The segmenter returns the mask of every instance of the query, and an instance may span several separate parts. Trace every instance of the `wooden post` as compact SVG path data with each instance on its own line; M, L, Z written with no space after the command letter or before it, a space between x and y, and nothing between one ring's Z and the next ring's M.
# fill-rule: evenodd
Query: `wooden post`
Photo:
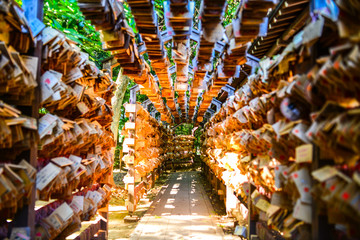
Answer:
M220 196L220 200L223 200L226 207L226 192L227 194L226 189L226 187L219 179L218 183L219 181L219 189L221 192Z
M237 204L239 201L237 197L236 197L234 193L234 189L232 187L228 186L226 186L226 200L225 198L226 204L225 202L226 210L227 214L231 212L232 209L236 209L237 205Z
M129 122L133 124L129 124L129 128L127 129L128 133L128 141L124 141L124 145L126 145L124 149L127 149L128 153L132 158L132 161L126 163L128 167L128 170L126 187L128 191L128 197L126 203L126 207L129 213L129 217L124 218L124 221L137 221L138 219L137 217L133 218L133 215L136 209L135 190L135 165L134 167L135 159L136 133L136 114L137 110L136 101L136 94L139 90L139 86L135 84L130 90L130 104L126 105L125 110L129 117Z
M206 179L209 179L207 178L208 172L207 167L205 163L204 162L203 169L203 173Z
M312 231L312 240L329 240L334 239L333 230L334 230L334 226L328 223L328 216L321 213L320 211L322 207L323 206L320 206L319 202L313 200L312 203L312 225L311 223ZM314 144L313 145L313 152L312 171L313 171L324 166L328 164L331 164L331 161L329 162L325 160L320 160L320 155L319 151L320 151L319 147Z
M158 175L159 177L162 173L164 169L164 165L165 167L165 171L166 169L165 162L162 162L160 165L159 169L158 167Z
M248 206L248 226L247 239L250 240L252 234L256 234L256 219L253 218L251 210L252 209L252 205L251 194L255 189L255 188L249 181L249 189Z
M219 185L219 181L215 175L216 174L213 175L214 179L214 186L216 195L218 195Z
M217 193L218 190L218 184L217 183L218 181L215 175L215 173L213 173L212 176L212 185L214 190L211 192L215 192L217 196L218 192Z
M34 118L38 121L39 117L40 93L41 62L42 58L42 42L41 37L36 37L36 46L28 52L28 55L34 56L38 58L37 75L36 81L38 84L34 91L34 101L28 106L17 106L19 110L21 110L23 114L30 116ZM36 187L34 183L30 197L29 204L22 207L16 214L13 221L13 227L29 227L30 231L30 238L35 240L35 199ZM23 8L27 17L32 18L38 18L41 22L43 19L43 10L44 0L23 0ZM32 166L37 167L37 153L38 149L35 143L30 150L24 152L18 156L18 160L22 159L26 159Z
M117 61L112 55L110 58L104 60L103 63L103 69L105 69L109 71L110 73L110 77L113 78L113 69L118 66L120 65Z
M152 189L155 185L155 182L157 178L157 175L156 177L158 170L158 168L156 168L156 170L155 168L151 174L151 187Z
M106 206L98 210L100 217L101 215L100 225L100 229L98 233L98 237L105 240L108 239L108 204L106 204Z
M207 174L207 178L208 182L212 183L211 182L212 178L212 172L208 166L207 168L207 172L206 170ZM212 187L212 184L211 185Z

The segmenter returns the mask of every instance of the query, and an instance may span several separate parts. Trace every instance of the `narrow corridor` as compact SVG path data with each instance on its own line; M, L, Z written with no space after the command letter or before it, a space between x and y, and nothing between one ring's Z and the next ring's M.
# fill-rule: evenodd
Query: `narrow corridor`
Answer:
M146 214L141 220L130 238L131 240L144 239L150 239L154 240L161 239L167 240L174 239L205 239L212 240L223 239L223 233L221 228L217 226L214 220L211 216L214 211L207 195L202 185L199 183L200 177L198 172L180 172L178 173L173 173L170 177L167 185L165 185Z

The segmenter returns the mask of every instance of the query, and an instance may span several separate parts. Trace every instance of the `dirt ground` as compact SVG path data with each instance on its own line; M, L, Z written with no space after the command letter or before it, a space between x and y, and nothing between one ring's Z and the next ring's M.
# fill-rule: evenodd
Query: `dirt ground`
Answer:
M117 197L113 197L109 204L109 226L108 224L109 230L109 240L114 240L127 239L136 227L138 223L124 223L124 217L128 215L125 206L125 202L123 198ZM152 202L160 190L162 186L166 184L168 177L170 172L166 172L156 181L154 189L152 189L142 198L137 206L135 214L141 218L149 208ZM121 173L116 173L115 171L114 176L115 184L120 185L119 181Z
M118 194L114 194L109 204L109 209L108 240L117 240L128 239L130 235L136 227L138 223L124 223L124 217L128 215L125 206L125 196L120 191ZM233 235L234 229L234 219L226 217L226 212L224 202L220 200L216 194L212 194L211 185L203 177L200 182L205 186L205 190L209 196L214 209L215 209L212 216L217 219L217 223L223 230L225 235L225 239L241 239L238 237ZM167 184L167 179L172 171L188 171L201 170L197 164L197 165L186 168L177 168L171 171L164 172L160 178L155 182L155 187L148 192L140 201L137 207L135 214L141 218L151 206L152 202L163 186ZM123 186L122 179L125 174L124 172L114 172L114 181L119 186ZM83 222L82 225L81 230L68 237L67 239L72 239L93 222L90 221L88 222Z
M220 200L219 196L214 193L213 193L211 184L207 181L204 175L200 175L202 176L201 180L201 184L203 184L205 190L210 199L210 201L212 205L214 210L214 214L213 217L215 217L217 222L217 225L222 228L225 236L224 240L225 239L241 239L240 237L233 235L233 234L235 230L235 219L233 218L228 217L226 213L226 208L225 204L223 200Z
M124 199L114 198L110 201L109 214L109 239L114 240L127 239L136 227L138 223L124 223L123 219L128 214L124 206ZM208 194L211 202L215 210L213 216L217 219L217 223L223 230L225 235L225 239L242 239L233 235L233 233L235 228L233 219L226 216L226 209L223 201L221 201L217 195L211 193L211 186L206 180L204 176L201 181L205 188L205 190ZM171 171L167 171L158 179L155 185L155 188L150 190L146 196L141 200L138 206L135 214L140 217L142 217L150 206L153 200L161 189L162 186L166 184ZM198 165L190 166L186 168L177 168L172 171L184 171L201 170ZM122 178L120 173L114 172L114 178L116 183L120 185L119 179Z

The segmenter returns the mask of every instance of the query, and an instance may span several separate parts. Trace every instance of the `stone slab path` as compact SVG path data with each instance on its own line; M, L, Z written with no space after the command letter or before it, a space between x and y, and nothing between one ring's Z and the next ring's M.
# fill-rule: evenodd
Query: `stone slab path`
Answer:
M162 189L145 215L143 216L138 225L130 237L131 240L181 240L194 239L219 240L225 238L222 229L216 225L215 220L211 217L214 213L211 203L202 185L199 181L200 177L198 172L177 172L171 174L167 185Z

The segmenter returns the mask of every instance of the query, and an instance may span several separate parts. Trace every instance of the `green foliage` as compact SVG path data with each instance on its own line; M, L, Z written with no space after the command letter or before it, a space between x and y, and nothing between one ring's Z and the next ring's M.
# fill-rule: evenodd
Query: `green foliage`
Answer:
M139 32L138 31L136 27L136 23L134 17L128 4L125 0L123 3L125 15L126 20L128 24L132 29L135 34Z
M193 65L193 61L194 61L197 55L198 47L199 44L197 44L199 43L191 39L190 42L190 52L191 54L189 60L189 64L192 65Z
M198 151L200 148L202 144L202 140L201 140L203 133L203 129L200 127L199 127L195 130L194 134L195 138L194 145L196 150Z
M124 96L123 102L124 103L122 104L129 103L130 99L130 88L134 86L135 85L137 84L134 81L130 80ZM136 97L136 101L141 103L148 99L147 95L141 94L138 92ZM124 107L123 109L125 110Z
M220 56L219 52L215 52L215 54L213 58L212 59L212 69L211 73L214 73L212 72L216 71L216 69L219 63L220 57Z
M157 14L158 18L158 24L160 31L165 31L166 29L165 21L164 16L164 8L163 1L165 0L155 0L154 3L155 10Z
M228 4L225 13L223 17L222 24L224 27L231 23L234 18L236 18L235 13L236 15L236 11L241 1L242 0L228 0L227 2Z
M50 112L45 108L40 108L39 110L39 114L42 114L44 115Z
M150 61L147 51L144 55L143 53L143 57L147 64L149 65L150 69L150 74L154 76L156 75L156 74L151 65L151 59Z
M177 78L176 72L172 74L171 77L171 79L174 86L176 82L176 76Z
M171 64L171 66L175 65L175 63L172 57L172 40L170 41L163 46L165 46L167 58L168 58Z
M192 134L193 124L188 123L184 123L182 124L181 124L175 127L174 131L175 135L190 135Z
M200 12L201 0L195 0L195 7L193 17L193 25L194 29L199 30L199 24L200 20L199 18Z
M192 82L194 78L194 75L190 73L189 72L188 79L188 85L191 87L192 86Z
M120 161L121 163L120 159L122 148L122 144L117 144L116 148L115 149L114 158L114 162L113 166L115 169L119 169L120 167Z
M44 0L44 20L45 25L46 25L64 32L67 37L71 40L78 44L81 50L89 54L89 59L95 62L99 68L102 68L102 61L110 56L109 53L102 50L102 47L99 34L91 23L85 19L77 4L76 0Z
M114 68L113 67L112 73L113 79L111 80L116 81L118 76L121 69L121 66L120 65L118 66Z

